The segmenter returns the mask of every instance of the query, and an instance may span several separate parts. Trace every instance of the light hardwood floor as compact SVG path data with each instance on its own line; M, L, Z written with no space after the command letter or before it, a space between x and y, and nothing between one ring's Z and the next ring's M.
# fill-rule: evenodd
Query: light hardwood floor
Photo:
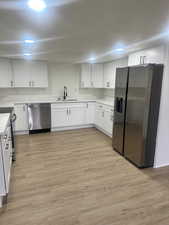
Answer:
M17 160L12 171L12 176L11 187L8 205L0 212L0 225L169 225L169 168L140 170L132 165L118 154L112 150L111 143L111 139L93 128L89 129L85 129L47 134L41 134L29 136L21 136L17 137Z

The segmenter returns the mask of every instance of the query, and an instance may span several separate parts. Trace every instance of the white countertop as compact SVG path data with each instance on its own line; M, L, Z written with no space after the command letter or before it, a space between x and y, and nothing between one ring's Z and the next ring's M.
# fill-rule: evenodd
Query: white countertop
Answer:
M7 127L10 117L10 113L0 113L0 135L3 135Z
M25 100L17 101L17 100L13 102L0 102L0 107L14 107L15 104L23 104L40 103L76 103L80 102L78 103L89 102L95 102L111 106L113 107L114 105L114 100L110 101L103 99L93 99L95 100L87 99L80 99L69 101L63 101L46 100L43 101L42 99L40 100L36 99L38 100L27 100L23 101Z

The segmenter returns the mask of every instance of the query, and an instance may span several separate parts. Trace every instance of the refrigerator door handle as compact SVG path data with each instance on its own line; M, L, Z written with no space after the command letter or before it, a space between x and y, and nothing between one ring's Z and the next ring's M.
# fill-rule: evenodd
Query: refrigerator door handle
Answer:
M115 106L116 112L121 113L123 113L123 98L120 98L116 97L116 105Z
M119 98L117 97L116 96L115 107L116 112L119 112Z
M119 112L122 113L123 113L123 98L120 98L119 103Z

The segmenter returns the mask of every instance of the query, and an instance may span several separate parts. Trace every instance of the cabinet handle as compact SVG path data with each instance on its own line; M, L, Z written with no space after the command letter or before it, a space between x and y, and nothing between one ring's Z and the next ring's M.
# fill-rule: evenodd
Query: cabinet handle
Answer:
M142 64L142 56L140 56L140 64Z
M69 108L69 116L71 114L71 110Z
M146 56L143 56L143 64L147 63L145 62Z
M11 79L11 87L15 86L14 85L14 83Z
M93 88L93 81L91 81L91 85Z
M31 87L31 81L29 81L29 87Z
M107 87L111 86L110 85L110 82L107 82Z
M9 144L6 144L5 150L8 150L9 148Z
M88 102L86 105L86 108L88 108Z
M67 109L67 116L69 112L68 109L67 107Z
M25 111L25 105L23 105L23 111Z

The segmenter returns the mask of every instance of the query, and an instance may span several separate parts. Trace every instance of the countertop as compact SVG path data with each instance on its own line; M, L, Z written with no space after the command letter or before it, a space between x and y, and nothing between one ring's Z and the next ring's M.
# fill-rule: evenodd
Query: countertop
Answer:
M0 113L0 135L3 135L7 127L10 117L10 113Z
M0 102L0 107L14 107L15 104L23 104L40 103L52 103L50 104L57 103L55 104L60 103L77 103L94 102L99 103L111 106L113 107L114 105L114 101L110 101L102 99L93 99L95 100L87 99L80 99L68 101L63 101L46 100L42 101L44 100L40 100L36 99L38 100L33 100L27 101L29 100L25 101L27 100L19 101L17 101L17 100L13 102Z

